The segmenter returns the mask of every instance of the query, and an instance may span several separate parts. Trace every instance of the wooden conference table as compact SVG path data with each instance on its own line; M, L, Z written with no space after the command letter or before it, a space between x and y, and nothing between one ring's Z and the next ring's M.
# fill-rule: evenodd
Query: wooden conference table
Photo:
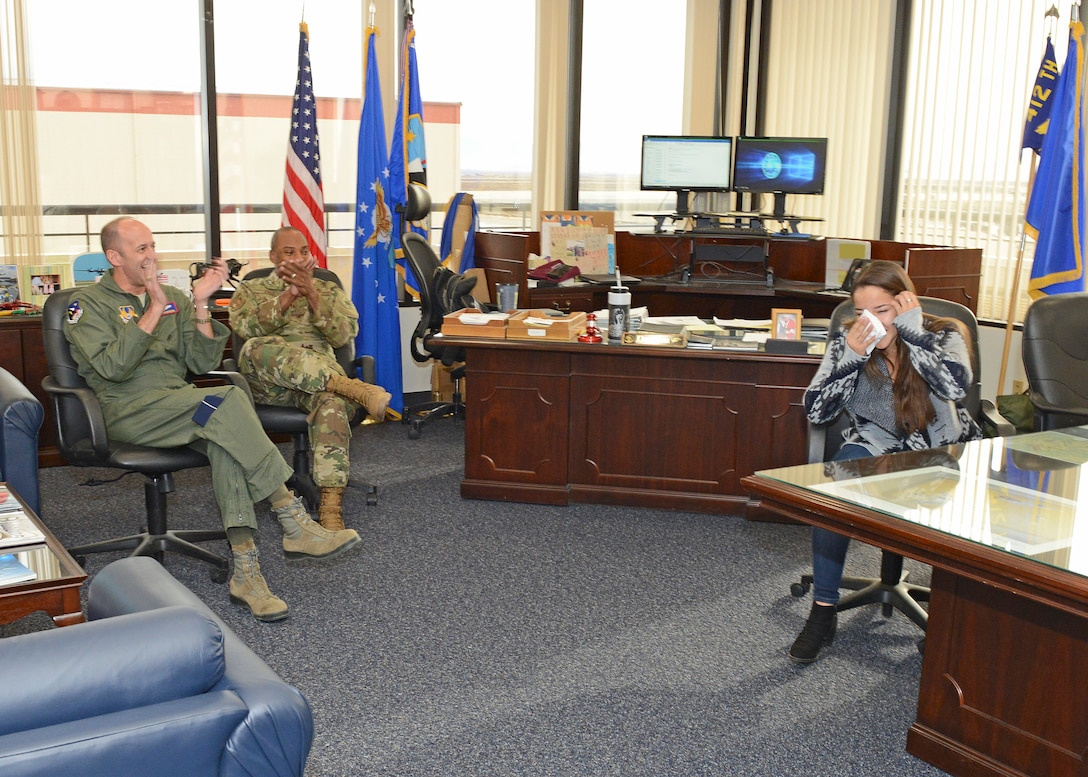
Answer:
M1087 773L1088 735L1088 427L1078 427L843 463L802 465L763 471L742 479L745 487L764 498L764 506L806 523L826 527L934 566L917 717L907 736L907 751L954 775L1029 775L1065 777Z

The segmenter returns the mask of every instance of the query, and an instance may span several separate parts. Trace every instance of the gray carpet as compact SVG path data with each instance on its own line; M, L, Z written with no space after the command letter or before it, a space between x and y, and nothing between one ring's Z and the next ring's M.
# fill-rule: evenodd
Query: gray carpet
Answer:
M313 777L353 775L833 775L929 777L944 773L904 753L906 731L914 718L921 658L916 649L919 631L900 615L886 621L875 606L842 615L838 638L817 663L803 668L789 663L785 652L802 625L810 601L791 598L788 585L809 567L808 529L800 526L747 522L739 518L598 506L553 507L461 500L463 426L452 419L426 429L420 440L408 441L405 427L390 423L358 430L352 448L355 473L379 485L379 505L367 507L362 492L348 492L349 523L364 537L362 549L334 562L285 562L278 548L280 529L260 510L262 565L270 585L292 608L288 621L263 625L227 600L226 586L212 583L204 566L171 556L166 565L281 674L304 692L315 710L316 736L306 775ZM91 476L113 477L110 471L62 467L43 471L43 516L66 545L129 532L143 519L143 485L137 475L97 488L78 485ZM217 526L218 520L206 469L179 473L170 508L175 527ZM876 573L878 553L854 544L847 572ZM35 615L0 630L0 636L50 626L49 619ZM91 575L116 555L90 557ZM914 565L913 578L925 581L927 569Z

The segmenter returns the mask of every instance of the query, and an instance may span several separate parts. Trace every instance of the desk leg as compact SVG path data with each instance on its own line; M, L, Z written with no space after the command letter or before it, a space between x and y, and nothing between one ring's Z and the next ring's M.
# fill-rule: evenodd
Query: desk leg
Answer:
M1085 753L1088 748L1088 619L939 569L934 569L926 649L919 693L918 719L908 733L907 751L955 775L1070 777L1085 774Z

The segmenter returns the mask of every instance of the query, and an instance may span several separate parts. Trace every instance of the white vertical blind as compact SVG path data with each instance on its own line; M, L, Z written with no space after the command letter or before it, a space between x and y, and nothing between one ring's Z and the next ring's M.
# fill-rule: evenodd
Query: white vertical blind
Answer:
M767 101L765 135L829 137L825 195L791 196L786 209L798 215L823 217L825 224L811 223L802 225L813 232L839 237L877 238L879 229L880 199L889 82L894 4L888 0L776 0L772 7L770 55L766 77Z
M978 309L980 318L1006 319L1023 223L1031 152L1019 153L1027 102L1047 39L1045 12L1054 0L1009 3L1004 0L915 0L912 24L907 101L904 117L904 149L900 183L900 209L896 237L900 240L981 248L983 252L982 286ZM1029 300L1025 292L1034 250L1030 240L1024 257L1015 318L1021 320ZM1063 62L1068 38L1069 3L1063 3L1061 24L1054 25L1053 39L1059 63Z
M35 264L43 257L41 207L37 157L36 130L36 94L31 81L28 61L25 9L23 0L0 0L0 90L4 99L0 101L0 254L8 264Z

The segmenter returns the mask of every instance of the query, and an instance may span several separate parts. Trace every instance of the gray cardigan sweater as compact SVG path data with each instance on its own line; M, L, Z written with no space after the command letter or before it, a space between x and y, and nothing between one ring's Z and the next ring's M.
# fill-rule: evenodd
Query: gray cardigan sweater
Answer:
M874 455L906 450L921 450L982 437L981 429L961 403L973 379L967 345L958 330L950 328L936 334L924 328L921 308L914 308L896 317L894 323L897 328L901 347L906 347L912 364L930 387L930 398L937 416L926 428L907 436L896 426L892 383L890 379L873 382L863 369L870 357L857 354L846 343L846 327L839 329L830 339L820 367L806 391L805 404L809 420L815 424L829 423L844 411L850 416L851 425L844 435L844 442L860 445ZM887 365L880 358L879 363L882 372L887 376Z

